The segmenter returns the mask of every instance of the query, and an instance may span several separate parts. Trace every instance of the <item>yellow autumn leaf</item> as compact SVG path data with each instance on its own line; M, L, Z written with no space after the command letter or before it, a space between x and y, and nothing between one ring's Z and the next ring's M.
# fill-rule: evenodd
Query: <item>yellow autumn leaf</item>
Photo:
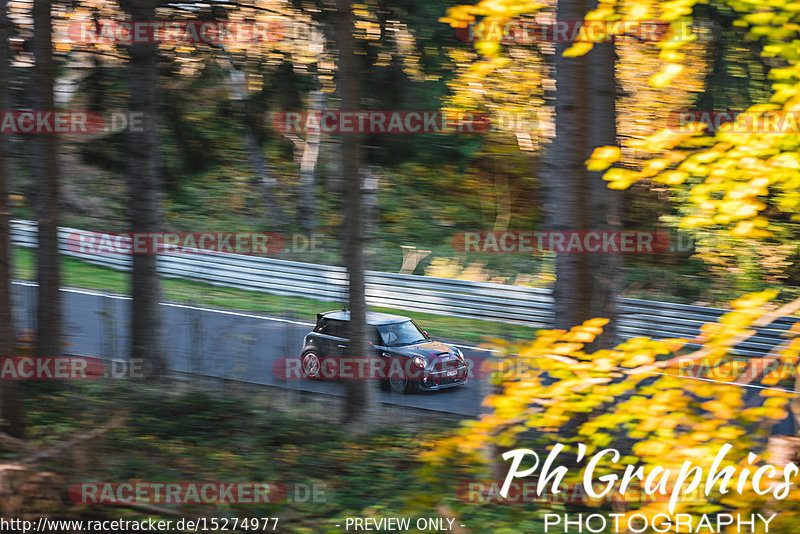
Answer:
M475 49L481 54L487 56L493 56L498 54L502 49L502 45L498 41L492 40L482 40L475 43Z
M621 151L620 147L614 146L602 146L594 149L589 159L605 161L612 163L619 161L621 158Z
M770 398L763 402L765 407L772 408L780 408L786 405L786 399L774 398Z
M671 171L662 173L652 178L652 180L659 183L663 183L669 185L678 185L683 183L688 177L688 173L681 171Z
M650 11L650 6L644 3L637 3L631 8L627 18L633 20L640 20L645 19L649 15Z
M552 352L559 355L568 355L575 351L580 350L584 345L580 343L560 343L555 345Z
M744 433L742 430L735 427L726 426L719 429L716 433L717 437L725 440L729 440L736 439Z
M600 335L603 331L603 329L599 327L590 327L583 326L576 328L582 332L586 332L595 336Z
M762 383L766 385L775 385L783 378L785 378L783 373L779 371L772 371L763 377Z
M593 49L593 42L587 42L583 41L581 42L576 42L562 53L564 57L576 57L584 55Z
M614 10L610 8L606 7L602 7L592 11L591 11L585 16L585 20L603 20L608 18L616 14Z
M564 340L567 341L583 343L588 343L592 342L596 337L590 333L583 331L573 331L564 336Z
M607 358L599 358L594 360L593 359L594 369L597 371L605 372L615 368L615 364L613 359Z
M688 216L680 222L679 226L683 228L694 228L699 226L703 226L712 224L713 222L709 217Z
M650 78L650 85L656 88L663 88L669 85L675 77L679 75L684 69L683 65L675 63L669 63L661 69L662 70Z
M632 356L625 361L622 365L626 367L634 367L649 364L653 362L655 358L651 353L641 353Z
M614 190L624 190L630 187L633 183L633 181L614 181L609 183L607 187Z
M612 168L603 175L603 179L607 181L617 182L620 181L626 181L632 183L638 179L638 173L626 169L618 168Z

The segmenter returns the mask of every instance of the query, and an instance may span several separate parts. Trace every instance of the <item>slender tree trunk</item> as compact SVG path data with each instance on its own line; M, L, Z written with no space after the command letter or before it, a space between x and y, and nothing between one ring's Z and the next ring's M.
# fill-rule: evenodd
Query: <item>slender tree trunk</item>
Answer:
M360 171L362 171L362 226L365 240L364 255L364 269L375 269L376 263L376 253L373 244L378 231L379 207L378 199L380 183L380 176L378 172L379 167L371 165Z
M252 184L260 191L264 207L265 223L279 229L286 227L288 221L275 196L277 182L270 164L263 152L259 138L259 123L263 123L263 114L259 113L254 117L249 115L246 102L248 96L246 76L244 71L238 70L232 56L222 48L227 57L230 64L229 79L229 86L231 90L231 100L236 102L235 107L240 113L244 129L243 141L248 155L248 159L253 175Z
M561 55L571 43L557 43L554 62L556 84L555 101L555 136L545 151L543 170L543 186L547 230L560 231L604 230L618 224L618 195L608 190L600 172L588 172L584 163L595 146L616 143L615 110L614 50L612 43L601 43L590 54L573 58ZM561 253L556 256L555 309L554 328L567 329L593 317L605 317L611 319L610 327L598 342L604 345L611 343L615 329L615 301L618 289L618 256L611 254L577 254ZM589 0L558 0L557 20L582 20L591 6Z
M300 177L298 216L299 223L306 232L310 233L316 230L317 222L315 217L316 203L315 187L317 182L317 167L322 149L322 134L318 131L308 131L306 136L300 161ZM309 93L309 110L313 112L323 112L327 105L327 94L321 90L322 82L318 71L316 82L319 86ZM311 31L312 50L316 50L317 64L324 59L327 39L322 27L314 27Z
M265 211L265 220L271 227L280 229L286 227L287 223L286 216L277 201L275 194L277 186L277 182L270 164L264 154L256 132L245 116L245 126L244 141L248 154L249 163L254 174L253 183L260 191Z
M129 134L128 150L129 156L127 177L129 192L129 214L132 232L159 232L162 226L161 197L162 180L158 120L159 115L157 48L155 44L138 42L130 45L129 78L130 101L129 112L141 114L144 118L142 131L132 130ZM161 290L155 254L137 254L133 256L133 266L131 286L132 304L131 358L145 361L150 378L157 380L163 378L166 367L160 306ZM158 0L128 0L127 6L132 21L155 20L155 7Z
M321 141L321 133L317 131L308 131L306 137L300 162L300 170L299 220L302 227L306 232L313 232L316 228L316 222L314 214L316 209L316 201L314 191L316 183L316 170L319 157ZM315 112L323 111L326 103L326 96L321 89L316 89L309 94L310 111Z
M345 192L343 203L344 211L344 255L349 278L350 332L347 357L360 358L371 356L367 346L364 257L364 237L362 225L362 203L361 180L359 169L359 155L358 136L354 134L342 134L342 174ZM337 0L337 34L339 54L338 77L342 111L356 111L358 103L358 83L353 40L353 20L350 0ZM347 392L343 422L355 430L365 431L373 423L375 386L371 380L355 379L346 382Z
M7 135L0 135L0 358L13 356L15 336L12 309L11 287L12 267L11 260L9 189L9 175ZM0 385L0 417L3 421L0 430L20 438L24 432L24 416L16 380L1 380ZM10 110L10 103L8 83L10 71L9 37L11 24L7 14L8 0L0 0L0 110Z
M37 196L38 244L37 255L37 274L38 288L36 356L41 357L52 357L62 353L62 308L60 290L60 268L58 247L59 195L59 172L57 162L57 139L55 134L41 134L36 136L37 158L36 164L38 189ZM34 24L34 51L36 66L36 106L39 111L50 111L54 109L54 92L55 66L52 49L52 0L34 0L33 8Z

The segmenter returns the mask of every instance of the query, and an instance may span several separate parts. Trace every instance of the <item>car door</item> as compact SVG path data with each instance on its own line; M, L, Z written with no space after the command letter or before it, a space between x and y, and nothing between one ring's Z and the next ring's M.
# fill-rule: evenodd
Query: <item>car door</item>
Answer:
M319 356L324 358L327 354L329 349L329 336L326 334L327 326L330 321L319 314L318 319L314 329L306 338L306 343L304 349L312 349L316 351Z
M321 358L322 374L324 378L336 378L335 374L339 362L332 361L342 355L347 346L346 329L348 323L344 321L322 318L319 322L313 333L313 344L316 345L318 353Z
M346 340L343 336L344 327L342 326L347 324L346 322L324 318L321 318L315 328L311 337L312 343L316 346L320 356L324 358L336 356L343 348L346 348Z
M378 366L379 371L378 372L376 378L384 379L388 378L388 372L391 366L392 350L390 347L386 346L383 337L380 332L378 327L374 326L370 326L370 343L373 350L372 356L381 360Z
M343 357L346 353L348 342L348 335L349 322L345 321L331 320L328 326L327 333L329 337L330 349L329 355L332 357Z

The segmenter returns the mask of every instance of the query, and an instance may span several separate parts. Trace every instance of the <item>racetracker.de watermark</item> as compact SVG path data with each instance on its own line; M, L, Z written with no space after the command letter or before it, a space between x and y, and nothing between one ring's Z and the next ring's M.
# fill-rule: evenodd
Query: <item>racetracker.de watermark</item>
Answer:
M657 231L549 231L461 232L456 234L451 241L455 251L463 253L540 253L544 252L565 253L589 253L598 254L617 253L646 254L691 249L691 242L671 240L669 232Z
M289 111L277 112L272 115L273 126L278 132L286 134L323 133L332 134L337 133L352 134L459 134L482 133L489 131L491 122L489 114L480 112L418 111L377 111L373 110L349 111Z
M456 28L457 39L467 42L485 41L512 44L557 43L615 41L656 42L663 40L674 27L670 23L656 20L648 21L563 20L543 22L533 20L503 20L486 19L470 23L467 27Z
M102 114L97 112L81 111L46 111L6 110L0 112L0 134L88 134L125 132L144 133L152 122L147 120L144 112L115 112Z
M173 482L133 481L131 482L83 482L72 484L68 491L70 500L77 504L103 504L114 505L130 503L145 504L269 504L285 502L287 496L287 488L280 484L261 482L231 482L209 481L200 482L188 481Z
M0 379L5 380L81 380L105 378L144 378L150 374L151 364L146 360L135 358L128 361L116 361L80 356L46 357L27 357L4 357L0 363Z
M740 382L748 383L765 377L776 383L782 380L794 380L797 375L797 362L774 358L763 357L746 360L733 360L721 362L717 359L704 358L679 360L675 367L663 369L665 374L683 377L709 379L726 382Z
M122 44L126 45L152 43L176 44L180 45L197 44L224 45L266 43L279 41L287 34L284 25L280 20L269 20L260 22L212 21L189 20L185 21L132 21L98 20L96 21L75 21L69 24L64 34L57 36L61 41L84 44Z
M482 361L474 358L464 358L463 362L457 358L448 355L447 359L434 357L434 369L427 368L429 361L419 364L412 358L360 357L330 356L321 359L319 368L314 370L313 378L328 380L382 380L397 376L404 376L411 380L420 380L428 377L435 382L435 378L444 379L455 377L460 379L473 378L479 373L489 373L489 369L481 365ZM299 357L284 357L276 360L273 364L273 373L276 378L283 380L301 379L308 378L308 369L304 367L303 359Z
M762 133L793 134L800 133L800 112L776 110L755 111L733 110L717 110L713 111L682 111L669 113L667 126L670 130L682 133L713 133L717 132L732 133Z
M322 250L324 243L324 234L284 234L273 232L136 232L102 233L79 231L67 235L66 244L69 251L76 254L93 255L205 254L224 253L267 256L287 252L297 253Z

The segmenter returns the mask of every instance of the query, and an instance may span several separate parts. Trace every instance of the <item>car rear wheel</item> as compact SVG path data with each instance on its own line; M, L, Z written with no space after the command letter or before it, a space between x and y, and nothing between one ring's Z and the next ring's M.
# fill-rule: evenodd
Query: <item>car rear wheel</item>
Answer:
M303 375L304 377L313 379L319 377L321 372L322 364L321 358L315 352L306 352L301 359L301 364Z

